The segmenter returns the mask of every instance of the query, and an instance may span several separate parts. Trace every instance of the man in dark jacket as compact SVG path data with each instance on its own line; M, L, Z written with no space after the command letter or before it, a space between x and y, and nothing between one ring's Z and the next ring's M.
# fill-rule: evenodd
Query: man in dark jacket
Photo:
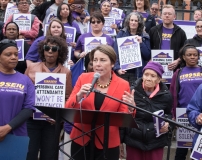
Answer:
M179 64L180 60L178 53L180 49L184 44L187 38L185 32L178 26L173 23L174 19L176 18L175 11L172 5L165 5L164 7L163 5L162 16L163 23L156 26L151 29L149 33L150 37L151 50L152 49L156 49L173 50L174 54L174 61L170 64L168 66L169 70L173 70L176 69Z

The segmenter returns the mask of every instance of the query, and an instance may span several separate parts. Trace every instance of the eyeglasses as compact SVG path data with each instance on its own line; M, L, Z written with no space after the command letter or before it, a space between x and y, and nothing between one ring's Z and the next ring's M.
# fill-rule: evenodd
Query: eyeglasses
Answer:
M195 26L196 29L202 28L202 26Z
M92 24L96 24L94 23L100 24L102 22L99 20L97 21L91 21Z
M5 39L1 41L0 40L0 44L7 44L12 43L17 45L16 41L14 40Z
M151 8L152 11L158 11L158 9L156 8Z
M117 5L117 3L111 3L112 6Z
M31 3L28 2L19 2L18 5L27 5Z
M51 49L52 52L55 52L59 50L59 46L52 46L44 45L43 49L46 51L49 51Z

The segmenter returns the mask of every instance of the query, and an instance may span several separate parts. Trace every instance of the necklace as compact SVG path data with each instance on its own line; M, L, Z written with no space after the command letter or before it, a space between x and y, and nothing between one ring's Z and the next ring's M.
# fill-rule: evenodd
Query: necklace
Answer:
M111 78L110 80L106 85L102 85L98 82L100 81L97 81L97 85L101 88L106 88L110 85L111 81Z

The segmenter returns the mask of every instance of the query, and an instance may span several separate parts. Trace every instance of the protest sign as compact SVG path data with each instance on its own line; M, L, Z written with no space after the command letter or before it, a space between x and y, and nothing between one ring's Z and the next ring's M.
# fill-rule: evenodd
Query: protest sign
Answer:
M121 9L112 7L111 12L110 10L109 16L115 19L116 20L121 20L122 18L123 10Z
M112 36L116 35L116 30L111 28L111 25L114 24L115 24L115 19L111 17L103 17L105 18L105 22L102 30L104 34L106 34Z
M24 30L29 31L31 30L31 14L23 14L17 13L19 14L14 14L13 17L14 22L18 24L20 32L21 31L26 31Z
M176 137L177 141L176 146L179 148L192 148L192 144L193 138L195 133L192 131L188 130L184 128L178 128L177 131ZM176 108L176 122L182 124L184 126L189 127L193 129L196 129L192 126L191 126L188 120L186 112L186 108Z
M65 102L65 98L66 80L66 74L54 73L36 73L35 78L35 85L36 89L35 90L35 106L55 107L58 108L64 108ZM33 114L34 119L42 119L44 118L44 114L40 114L37 112Z
M18 39L16 40L15 40L17 44L18 50L18 61L24 61L24 39Z
M7 7L5 12L4 23L6 23L8 19L11 15L19 13L19 11L16 5L11 4L13 3L9 3L8 2Z
M106 37L86 37L84 40L84 51L87 53L92 51L90 50L92 50L98 46L102 44L107 44L106 39Z
M197 139L192 152L190 158L194 159L195 160L202 160L202 135L199 135ZM202 134L202 129L200 131Z
M201 66L202 66L202 47L195 47L198 49L200 56L199 60L198 61L198 65Z
M163 125L164 127L165 121L157 117L153 116L154 125L156 130L156 137L158 137L162 135L162 134L166 134L164 133L160 133L160 129L162 128ZM160 111L153 112L153 113L162 117L164 116L164 110L158 110Z
M164 72L162 76L162 81L165 83L170 84L171 82L172 77L173 75L173 71L170 71L168 68L168 64L172 62L173 60L173 50L151 50L152 58L151 60L155 62L157 62L161 64L164 70Z
M121 69L126 70L134 68L140 67L142 66L142 62L140 48L139 42L136 40L136 36L128 36L130 37L117 38L117 43L118 47L119 57L120 65Z

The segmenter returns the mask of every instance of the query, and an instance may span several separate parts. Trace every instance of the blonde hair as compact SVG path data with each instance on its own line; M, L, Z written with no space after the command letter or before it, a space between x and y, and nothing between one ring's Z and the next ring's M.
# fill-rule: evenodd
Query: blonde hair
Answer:
M175 9L173 5L168 4L164 5L163 4L162 12L164 8L172 8L174 11L174 15L175 13Z

